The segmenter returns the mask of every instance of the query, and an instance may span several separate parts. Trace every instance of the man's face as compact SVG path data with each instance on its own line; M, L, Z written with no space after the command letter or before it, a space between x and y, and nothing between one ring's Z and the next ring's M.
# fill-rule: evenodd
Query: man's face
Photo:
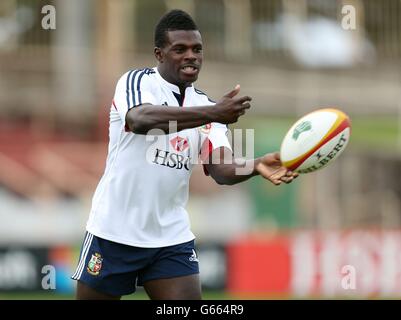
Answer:
M201 67L203 58L202 43L200 32L196 30L185 31L183 30L179 30L175 31L170 31L166 32L166 45L162 48L155 48L155 55L159 63L158 69L162 76L169 82L175 84L180 87L186 87L197 80Z

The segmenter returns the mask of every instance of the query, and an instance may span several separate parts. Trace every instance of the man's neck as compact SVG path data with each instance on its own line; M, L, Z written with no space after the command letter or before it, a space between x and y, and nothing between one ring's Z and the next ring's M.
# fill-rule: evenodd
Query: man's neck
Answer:
M174 85L177 86L182 96L185 95L186 88L191 86L193 84L189 83L183 83L179 84L169 80L167 76L158 68L157 68L160 75L163 79L169 83Z

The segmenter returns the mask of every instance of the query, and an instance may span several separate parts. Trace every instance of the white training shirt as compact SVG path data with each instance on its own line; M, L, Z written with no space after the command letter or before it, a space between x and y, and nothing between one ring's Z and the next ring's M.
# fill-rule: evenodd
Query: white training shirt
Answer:
M125 117L128 110L143 104L164 105L168 108L180 106L184 107L213 105L214 103L203 93L192 86L185 89L185 97L181 97L179 88L163 79L155 67L128 71L119 79L110 111L109 144L105 171L96 189L92 202L92 206L87 226L87 231L99 237L115 242L134 246L151 248L168 246L186 242L195 238L190 229L189 217L185 208L188 200L189 179L194 165L198 160L202 149L208 153L219 147L231 147L226 135L227 128L224 124L215 123L166 135L140 135L126 130Z

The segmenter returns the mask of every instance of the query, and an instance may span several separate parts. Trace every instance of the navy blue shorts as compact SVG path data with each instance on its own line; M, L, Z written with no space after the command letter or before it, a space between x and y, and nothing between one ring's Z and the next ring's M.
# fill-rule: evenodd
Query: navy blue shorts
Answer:
M135 292L137 285L141 286L148 281L158 279L162 279L183 276L199 273L199 269L198 260L194 245L194 240L184 243L167 247L155 248L141 248L117 243L100 238L87 232L81 249L80 258L77 269L71 278L75 280L81 281L97 291L116 296L126 295Z

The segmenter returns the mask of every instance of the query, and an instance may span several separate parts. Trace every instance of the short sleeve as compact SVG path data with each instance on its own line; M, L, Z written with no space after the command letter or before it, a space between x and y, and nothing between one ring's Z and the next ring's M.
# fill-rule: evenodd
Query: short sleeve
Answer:
M124 74L119 80L116 87L114 98L114 105L124 123L126 114L131 108L139 106L143 104L157 104L150 76L154 71L151 69L139 69L135 70L132 70Z
M227 134L228 129L226 125L219 123L212 123L204 126L200 129L202 137L201 136L202 146L200 152L200 160L205 161L212 152L212 151L221 147L225 147L232 150L231 145L228 139Z

